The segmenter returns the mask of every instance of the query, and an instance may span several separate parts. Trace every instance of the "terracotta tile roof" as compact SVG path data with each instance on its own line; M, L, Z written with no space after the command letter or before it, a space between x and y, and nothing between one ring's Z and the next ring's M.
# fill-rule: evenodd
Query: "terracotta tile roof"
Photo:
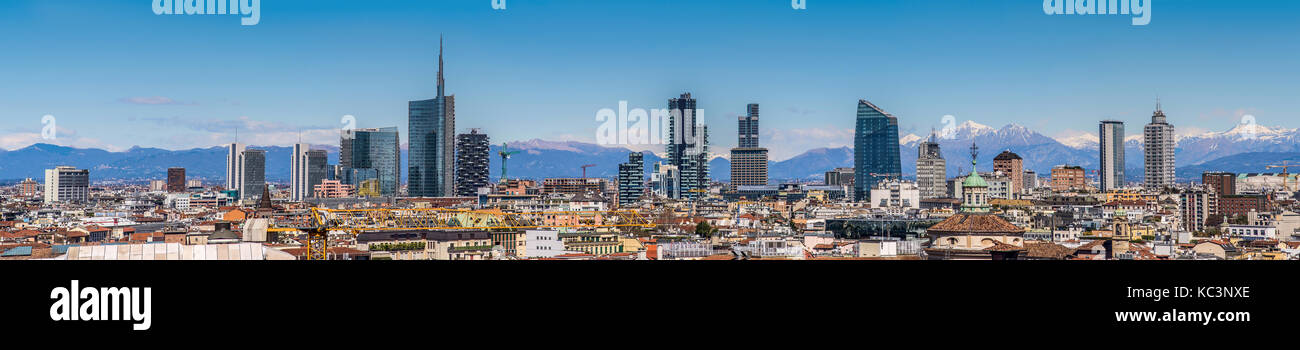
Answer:
M1025 256L1033 258L1054 259L1062 259L1074 253L1074 249L1069 248L1061 245L1049 242L1025 242L1024 246L1027 251Z
M1013 245L1004 243L997 241L993 241L993 245L983 249L989 251L1018 251L1025 250L1025 248L1018 246Z
M981 214L961 213L950 217L930 227L927 232L940 233L1011 233L1022 234L1025 230L1008 222L1000 217L990 214Z

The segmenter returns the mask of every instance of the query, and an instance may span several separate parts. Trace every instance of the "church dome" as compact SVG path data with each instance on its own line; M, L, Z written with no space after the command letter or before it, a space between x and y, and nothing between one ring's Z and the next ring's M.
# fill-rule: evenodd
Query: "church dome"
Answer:
M963 183L963 187L967 188L978 187L983 187L987 188L988 186L987 182L975 172L972 172L966 179Z

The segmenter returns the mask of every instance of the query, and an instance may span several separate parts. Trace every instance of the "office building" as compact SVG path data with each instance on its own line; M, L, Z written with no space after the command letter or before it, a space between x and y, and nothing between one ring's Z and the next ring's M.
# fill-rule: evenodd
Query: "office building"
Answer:
M874 188L878 182L888 179L898 179L901 175L901 157L899 149L898 124L897 118L864 99L859 101L857 110L854 147L855 188L854 195L855 200L868 199L870 189Z
M759 104L747 104L747 115L738 117L738 148L732 149L730 161L731 169L730 174L731 178L730 185L734 188L738 186L759 186L766 185L768 181L768 150L759 146Z
M657 196L672 198L680 198L681 181L679 169L675 166L661 162L657 162L651 175L650 186L652 192Z
M314 188L325 181L329 180L333 171L332 167L328 162L328 153L324 150L309 150L306 155L307 157L307 188L309 191L307 195L313 195Z
M167 170L167 191L173 193L187 192L186 179L186 169L174 167Z
M45 169L44 199L44 203L56 203L63 202L78 203L87 201L89 197L89 171L85 169L79 169L69 166L60 166L53 169Z
M1217 200L1218 196L1212 190L1198 189L1182 192L1180 198L1180 209L1186 230L1190 232L1204 232L1207 227L1207 223L1212 216L1218 211L1217 206Z
M397 196L400 180L400 138L396 127L381 128L357 129L352 131L352 135L344 135L341 141L339 164L342 168L343 183L357 187L359 193L369 196Z
M1234 173L1224 172L1204 172L1202 175L1202 181L1203 185L1212 190L1217 194L1221 196L1237 195L1236 182L1238 176Z
M242 154L240 168L241 173L240 178L239 190L240 200L247 202L260 200L263 195L263 191L266 186L265 177L266 155L266 151L253 149L243 151Z
M870 192L870 203L873 208L880 209L892 214L901 214L908 210L920 210L920 191L916 183L896 180L882 181L874 188Z
M1078 166L1060 165L1053 168L1051 172L1051 187L1053 191L1059 192L1085 190L1087 187L1086 173L1084 168Z
M246 149L245 145L237 143L227 145L225 189L237 191L241 190L240 186L242 183L242 174L243 154Z
M463 197L477 196L479 189L488 187L489 181L490 142L488 135L482 133L477 129L471 129L471 133L458 135L456 145L456 164L455 168L456 188L455 195Z
M1144 127L1144 148L1145 184L1147 188L1156 189L1171 187L1175 184L1175 127L1168 123L1158 101L1151 122Z
M412 197L442 197L452 195L456 192L454 178L455 142L455 120L454 95L445 95L445 86L442 47L440 38L439 67L437 78L436 98L409 102L408 129L409 134L408 165L408 195Z
M691 93L684 93L678 98L669 99L669 116L667 150L668 156L666 160L669 165L675 166L679 175L679 187L670 194L670 198L693 200L699 198L710 182L708 164L709 157L708 148L707 126L699 121L700 116L696 107L696 100L692 98Z
M303 143L297 143L292 146L292 156L290 164L290 200L295 202L305 200L310 194L312 189L312 185L309 180L309 162L307 153L310 149L310 145Z
M630 152L628 162L619 164L618 179L618 203L620 207L633 205L641 199L645 191L644 182L644 155L639 152Z
M548 178L543 180L543 186L541 192L545 194L591 195L603 195L608 182L606 179L594 178Z
M755 103L747 104L747 115L739 117L738 130L739 141L738 148L755 148L759 147L759 104Z
M1009 151L1004 151L994 158L994 172L1000 172L1011 179L1011 184L1009 191L1012 195L1011 199L1024 191L1024 174L1023 159L1018 155Z
M1125 153L1124 144L1125 133L1123 121L1107 120L1101 122L1099 126L1099 135L1100 191L1105 192L1122 188L1125 182Z
M921 143L918 148L917 171L917 185L919 189L921 199L930 199L946 197L947 192L946 185L946 161L942 156L940 146L936 139L936 135L933 132L931 136L927 141Z
M20 192L21 196L26 197L31 197L36 195L40 193L39 182L35 181L30 178L28 178L20 183Z

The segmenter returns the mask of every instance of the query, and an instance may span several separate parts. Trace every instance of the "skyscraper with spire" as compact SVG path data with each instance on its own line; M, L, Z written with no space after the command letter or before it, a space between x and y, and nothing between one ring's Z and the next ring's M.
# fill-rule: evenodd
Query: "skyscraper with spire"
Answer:
M408 107L409 158L408 171L408 195L414 197L437 197L450 196L454 194L455 128L455 120L454 95L445 95L443 44L440 37L436 97L428 100L410 101Z
M1146 188L1158 189L1173 186L1175 182L1175 151L1176 143L1174 135L1175 129L1173 125L1168 123L1162 110L1160 102L1157 97L1156 108L1151 119L1151 123L1147 124L1144 129L1144 148L1145 184Z

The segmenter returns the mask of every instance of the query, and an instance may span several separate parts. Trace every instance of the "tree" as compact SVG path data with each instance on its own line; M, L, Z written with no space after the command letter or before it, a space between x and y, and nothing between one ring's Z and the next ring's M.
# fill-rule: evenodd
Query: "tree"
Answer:
M711 238L713 234L718 230L712 227L707 221L700 221L696 226L695 230L695 234L703 238Z

